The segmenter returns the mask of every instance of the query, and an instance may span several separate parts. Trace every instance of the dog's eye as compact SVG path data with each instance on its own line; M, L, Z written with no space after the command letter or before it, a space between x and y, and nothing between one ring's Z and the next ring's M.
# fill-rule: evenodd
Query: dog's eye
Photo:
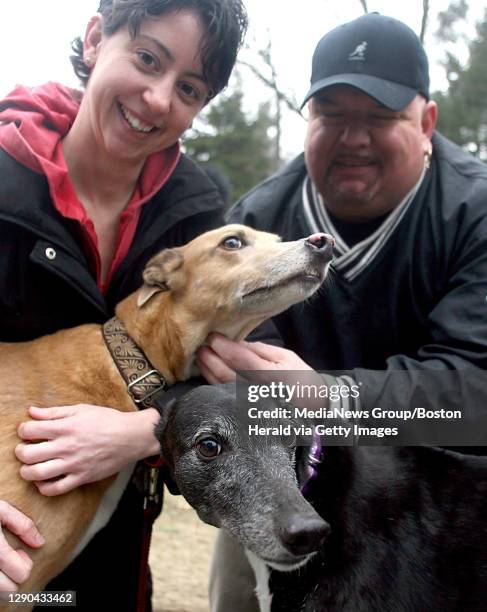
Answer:
M221 453L222 449L221 445L213 438L204 438L197 443L196 447L198 452L202 458L207 459L212 459L216 457Z
M243 243L242 239L237 236L230 236L232 237L225 238L222 243L222 245L225 249L230 250L237 250L243 247L244 245L244 241Z

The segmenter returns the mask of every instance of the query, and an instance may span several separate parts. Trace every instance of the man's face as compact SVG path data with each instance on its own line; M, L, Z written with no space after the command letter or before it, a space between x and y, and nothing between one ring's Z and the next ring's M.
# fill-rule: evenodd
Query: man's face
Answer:
M431 149L430 140L436 124L436 106L434 102L427 102L419 95L402 111L391 111L369 96L350 86L333 86L314 96L309 105L310 114L305 145L305 155L308 172L331 213L344 220L359 222L377 217L396 207L419 179L424 168L425 152Z

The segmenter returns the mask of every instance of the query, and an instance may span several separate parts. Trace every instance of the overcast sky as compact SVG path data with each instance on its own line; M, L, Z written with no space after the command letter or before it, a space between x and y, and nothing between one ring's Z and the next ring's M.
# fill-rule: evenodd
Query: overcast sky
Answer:
M2 4L0 18L0 95L7 93L15 84L36 85L50 80L59 81L72 86L78 85L69 63L70 41L76 36L82 34L90 16L96 12L99 0L0 0ZM282 88L293 93L299 101L306 92L309 80L311 55L317 42L325 32L337 25L362 14L360 0L248 0L244 0L249 13L251 27L246 42L262 46L267 37L271 37L274 59ZM403 20L419 32L423 0L377 1L368 0L369 10L377 10ZM284 148L289 155L301 150L304 131L304 120L287 115L286 119ZM432 90L444 87L443 71L436 65L442 53L432 36L428 36L425 46L431 61ZM436 29L435 16L448 5L449 0L431 0L431 12L430 33ZM480 17L486 2L479 0L470 0L472 17ZM255 99L265 99L266 92L256 87L251 103L255 105ZM253 91L254 84L249 82L244 91Z

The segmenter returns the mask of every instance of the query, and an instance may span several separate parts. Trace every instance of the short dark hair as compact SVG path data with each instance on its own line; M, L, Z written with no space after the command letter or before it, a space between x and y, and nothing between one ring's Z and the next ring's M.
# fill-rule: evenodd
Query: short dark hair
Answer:
M221 91L227 84L247 28L247 14L241 0L101 0L98 11L103 17L103 32L109 36L127 24L131 35L135 37L143 20L153 18L172 11L188 10L196 13L200 18L206 30L202 51L203 74L211 90L210 98ZM74 53L70 58L75 73L85 86L92 70L83 62L83 41L78 36L71 45Z

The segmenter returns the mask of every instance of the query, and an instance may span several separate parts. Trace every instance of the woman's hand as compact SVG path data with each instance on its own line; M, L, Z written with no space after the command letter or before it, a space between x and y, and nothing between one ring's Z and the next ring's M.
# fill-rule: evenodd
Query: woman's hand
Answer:
M16 592L18 589L18 585L26 581L30 575L33 563L28 554L22 549L14 550L7 541L3 533L1 527L6 528L19 537L22 542L33 548L38 548L44 544L44 540L32 520L5 501L0 501L0 594L7 592Z
M262 371L262 381L266 380L265 371L291 371L302 370L313 371L294 351L259 342L232 341L220 334L212 333L207 340L207 345L199 349L196 362L202 374L210 384L224 383L234 381L236 377L236 371Z
M15 448L16 457L24 464L20 470L21 476L26 480L34 482L42 495L51 496L65 493L83 484L100 480L117 473L127 465L142 458L159 453L159 445L152 431L159 418L159 413L151 408L138 412L123 412L109 408L82 404L77 405L47 408L30 407L29 413L33 420L22 423L18 429L18 435L24 441Z

